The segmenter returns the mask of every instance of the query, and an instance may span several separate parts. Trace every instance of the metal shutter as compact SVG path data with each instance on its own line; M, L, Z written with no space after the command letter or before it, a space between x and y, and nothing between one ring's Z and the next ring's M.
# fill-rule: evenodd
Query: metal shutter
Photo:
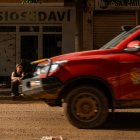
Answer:
M93 14L93 49L97 49L101 47L106 43L117 35L121 32L122 32L121 27L123 25L131 25L135 26L136 24L136 15L135 11L94 11Z

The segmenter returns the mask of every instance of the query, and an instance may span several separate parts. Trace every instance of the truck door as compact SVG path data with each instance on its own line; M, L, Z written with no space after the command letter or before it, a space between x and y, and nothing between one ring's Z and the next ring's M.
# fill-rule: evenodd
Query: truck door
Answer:
M123 99L126 100L140 100L140 52L135 52L133 53L122 53L120 56L120 90L121 90L120 94L121 94L120 96L123 101Z

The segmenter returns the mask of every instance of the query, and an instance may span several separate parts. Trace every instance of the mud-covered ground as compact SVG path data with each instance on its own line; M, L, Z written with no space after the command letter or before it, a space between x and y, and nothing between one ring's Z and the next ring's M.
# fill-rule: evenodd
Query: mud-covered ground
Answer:
M45 136L62 136L64 139L69 140L140 140L140 109L125 110L124 109L122 113L117 111L113 116L111 114L108 120L102 129L92 129L88 130L82 129L78 129L74 127L69 123L64 115L63 108L61 107L49 107L48 105L41 101L10 101L6 100L8 101L0 101L0 140L40 140Z

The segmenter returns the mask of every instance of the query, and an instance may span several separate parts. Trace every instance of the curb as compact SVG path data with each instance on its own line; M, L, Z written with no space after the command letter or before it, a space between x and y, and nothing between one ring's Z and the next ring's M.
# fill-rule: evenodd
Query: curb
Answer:
M43 101L41 99L37 99L25 98L21 96L17 97L11 97L11 88L0 88L0 101L8 100L8 101L12 100L10 101Z
M15 98L11 97L11 89L9 88L0 88L0 100L11 100L15 101L13 100L18 101L42 101L40 99L36 99L26 98L20 96L18 97L13 97Z
M1 96L0 94L0 100L12 100L12 97L10 96Z
M0 96L0 101L5 100L19 101L43 101L40 99L36 99L24 98L20 96L18 97L4 96Z

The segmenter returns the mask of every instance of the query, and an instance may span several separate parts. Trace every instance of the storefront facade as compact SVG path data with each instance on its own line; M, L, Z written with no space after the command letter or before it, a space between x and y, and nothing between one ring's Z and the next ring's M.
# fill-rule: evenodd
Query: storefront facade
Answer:
M140 0L134 0L136 1L131 0L119 1L112 1L100 0L96 0L94 4L93 19L93 47L94 49L99 48L106 43L111 39L121 32L121 26L124 25L130 25L135 26L140 24L139 20L140 10Z
M87 50L98 49L101 47L121 32L122 32L121 27L123 25L130 25L135 26L140 24L140 0L134 0L136 1L131 0L119 1L119 0L114 1L102 0L88 0L86 7L87 11L83 12L83 29L85 28L87 29L83 30L83 42L84 46L83 47L84 49L82 50Z
M117 35L122 32L121 27L123 25L130 25L135 26L136 24L136 12L134 11L94 11L93 14L93 49L97 49L101 47L105 44L110 40L112 39Z
M28 4L24 5L20 4L8 4L0 6L0 60L1 64L0 71L0 76L10 76L11 72L14 68L16 63L20 63L24 61L30 62L39 59L44 58L48 58L50 57L75 51L75 7L55 7L57 6L51 7L45 6L42 4Z

